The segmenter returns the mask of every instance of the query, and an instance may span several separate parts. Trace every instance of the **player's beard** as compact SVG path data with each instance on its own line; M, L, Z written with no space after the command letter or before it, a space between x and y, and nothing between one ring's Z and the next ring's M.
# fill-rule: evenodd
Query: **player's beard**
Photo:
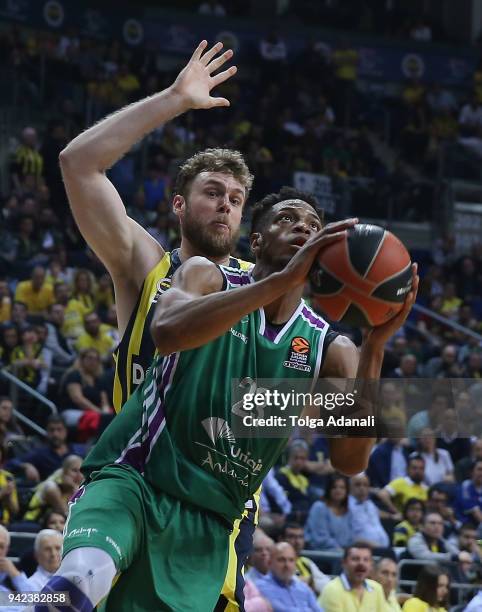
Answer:
M189 207L186 207L182 228L183 234L195 248L203 256L216 258L226 256L233 252L238 240L240 231L239 228L236 232L224 233L218 233L211 231L207 225L200 225L198 220L192 215Z

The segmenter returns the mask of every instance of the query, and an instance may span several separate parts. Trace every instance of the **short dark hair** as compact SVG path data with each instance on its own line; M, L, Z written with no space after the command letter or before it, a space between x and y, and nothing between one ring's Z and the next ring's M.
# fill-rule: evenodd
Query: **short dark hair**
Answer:
M303 526L300 524L294 521L290 521L292 522L287 522L284 526L282 531L283 535L286 535L286 531L289 529L299 529L303 530Z
M371 554L373 550L373 549L371 545L366 542L360 541L356 542L355 542L344 548L343 560L347 559L352 549L360 549L369 550Z
M425 514L425 504L421 499L415 498L411 497L413 498L408 499L404 505L403 507L403 511L402 515L405 520L407 519L407 513L410 508L414 506L421 506L423 514Z
M279 192L269 194L255 204L252 211L251 233L260 231L263 227L266 215L275 205L283 201L297 199L305 202L312 207L318 216L321 222L323 222L323 210L319 209L317 200L313 195L288 186L283 186Z
M428 499L431 499L434 493L444 494L446 496L447 500L449 499L449 495L446 489L443 488L440 484L436 483L436 484L430 486L428 492Z
M50 426L48 425L61 423L67 429L67 425L65 420L62 416L58 414L55 414L50 416L47 420L46 427Z
M476 531L478 530L478 526L471 522L467 522L462 525L459 530L459 536L462 532L467 531Z
M437 599L437 594L438 580L441 575L446 575L450 582L450 580L448 572L435 565L424 565L420 571L414 593L414 596L429 604L429 606L438 606L439 604L446 605L448 601L438 602Z
M419 453L418 452L414 452L410 454L408 458L407 466L414 461L422 461L425 465L425 460L423 456Z

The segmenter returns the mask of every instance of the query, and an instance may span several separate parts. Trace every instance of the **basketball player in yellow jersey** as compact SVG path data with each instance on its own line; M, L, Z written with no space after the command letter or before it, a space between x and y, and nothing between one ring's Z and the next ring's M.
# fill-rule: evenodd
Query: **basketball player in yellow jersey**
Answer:
M224 149L211 149L195 155L182 166L176 184L173 207L180 220L182 240L180 249L168 254L146 231L127 215L119 194L104 172L123 156L136 142L153 129L190 109L229 106L227 99L210 97L211 89L235 74L236 68L232 67L214 76L214 72L233 56L231 51L218 55L222 47L220 43L206 51L207 43L203 40L171 87L160 93L133 104L113 114L80 135L69 144L60 156L62 172L73 214L84 237L109 271L114 281L120 334L123 338L119 346L114 393L114 404L118 410L143 378L155 352L149 331L149 323L157 296L169 287L171 274L185 260L195 255L203 255L216 263L244 268L250 265L230 257L231 250L237 240L243 207L252 184L252 177L240 153ZM244 519L233 526L229 564L225 583L216 611L243 610L243 582L241 568L250 549L257 506L253 499Z

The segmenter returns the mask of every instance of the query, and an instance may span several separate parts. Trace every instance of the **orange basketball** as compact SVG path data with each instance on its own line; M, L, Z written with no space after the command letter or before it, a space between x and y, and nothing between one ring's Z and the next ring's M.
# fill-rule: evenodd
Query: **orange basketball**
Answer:
M412 276L410 256L407 250L400 240L390 232L378 226L365 224L358 224L347 231L346 238L333 243L323 250L310 273L310 280L314 298L320 309L331 320L358 327L365 326L373 327L382 324L393 317L402 309L404 300L412 285Z

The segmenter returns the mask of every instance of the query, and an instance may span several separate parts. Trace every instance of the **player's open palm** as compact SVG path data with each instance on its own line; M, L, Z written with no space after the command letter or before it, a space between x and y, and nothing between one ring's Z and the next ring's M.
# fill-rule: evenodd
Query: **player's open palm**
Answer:
M190 109L209 109L214 107L229 106L229 102L226 98L210 96L212 89L224 82L236 73L237 67L233 66L215 75L213 74L220 68L233 56L233 50L228 50L218 55L224 45L219 42L210 49L205 51L208 45L207 41L203 40L194 52L189 62L180 73L172 86L172 90L182 97Z

